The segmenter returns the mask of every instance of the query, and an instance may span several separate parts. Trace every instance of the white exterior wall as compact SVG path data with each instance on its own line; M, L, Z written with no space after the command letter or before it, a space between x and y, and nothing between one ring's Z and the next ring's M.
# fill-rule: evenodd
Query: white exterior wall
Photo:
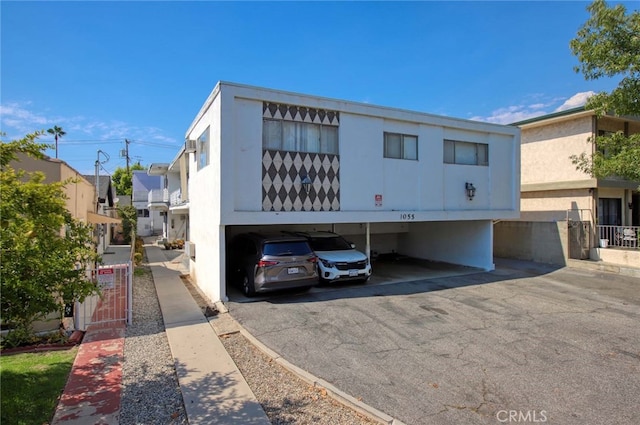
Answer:
M401 235L402 249L400 253L424 259L439 261L481 268L487 270L493 270L495 267L493 263L493 223L490 219L482 221L434 222L410 223L411 231Z
M210 126L210 164L197 171L198 152L190 156L189 196L190 200L191 240L196 246L196 258L192 265L193 275L205 294L213 300L224 299L224 253L226 227L238 225L289 225L340 226L355 222L360 227L370 222L372 232L371 249L392 247L396 251L418 249L425 253L423 258L493 269L491 220L519 218L520 158L519 128L453 119L417 113L225 83L220 83L210 96L185 136L195 140ZM340 211L263 211L262 188L262 146L263 102L296 105L339 112ZM489 144L489 167L443 164L444 138ZM384 132L418 135L418 161L384 158ZM352 231L350 239L364 249L364 232ZM475 199L467 200L465 182L472 182L477 189ZM376 226L387 224L404 230L376 231ZM375 206L375 195L382 195L382 206ZM442 222L456 222L446 226Z
M209 165L199 170L197 164L200 152L200 146L197 152L189 155L189 191L190 203L189 216L191 229L190 240L196 245L196 258L191 267L192 274L202 291L213 301L223 299L224 281L224 270L220 263L224 261L224 227L220 224L221 210L220 194L221 190L221 163L223 162L221 146L221 98L217 96L188 134L188 138L196 140L209 126L210 132L209 142L210 158Z
M137 235L142 236L149 236L153 234L162 234L163 226L163 218L160 214L160 211L154 210L149 210L149 217L137 217ZM132 203L136 210L141 210L148 209L148 201L137 201Z
M413 212L421 215L415 220L433 220L491 218L517 218L519 214L519 152L518 130L507 127L458 120L353 104L351 109L358 105L356 113L345 111L347 105L341 102L276 93L266 90L232 86L227 88L233 108L228 111L233 115L221 118L232 140L225 140L223 154L225 158L222 175L232 177L232 184L225 184L221 219L226 224L381 222L399 221L401 212ZM261 173L262 129L262 100L340 110L339 140L340 168L340 212L262 212ZM448 138L489 144L490 167L443 164L443 138ZM383 158L383 135L384 131L418 135L418 161ZM463 186L468 180L478 189L474 201L468 201ZM396 119L362 115L366 112L394 115ZM376 194L383 194L383 207L375 207L374 198ZM410 119L432 120L432 123L407 122ZM189 137L197 137L198 131L191 131ZM237 91L235 100L231 91ZM462 129L452 128L458 124ZM249 95L258 99L248 99Z

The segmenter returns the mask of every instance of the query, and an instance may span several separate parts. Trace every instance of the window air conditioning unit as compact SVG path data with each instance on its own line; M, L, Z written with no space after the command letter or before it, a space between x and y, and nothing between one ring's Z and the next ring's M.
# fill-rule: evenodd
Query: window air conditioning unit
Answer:
M187 153L191 153L196 152L197 149L196 140L187 139L186 141L185 139L185 152Z

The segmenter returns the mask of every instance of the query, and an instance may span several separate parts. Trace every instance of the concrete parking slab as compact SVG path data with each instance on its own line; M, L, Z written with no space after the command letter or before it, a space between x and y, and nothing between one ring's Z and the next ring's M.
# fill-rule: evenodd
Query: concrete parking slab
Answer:
M287 360L373 407L408 424L504 423L509 421L569 424L601 423L640 424L640 414L635 406L640 392L640 278L569 268L558 269L534 263L503 261L495 271L426 279L386 285L351 286L332 290L267 298L251 303L228 302L229 311L252 335Z
M368 287L380 285L395 284L395 283L454 276L460 276L477 273L482 270L476 268L431 261L420 260L409 258L400 258L395 261L384 261L374 262L373 267L374 272L366 283ZM313 294L340 291L346 288L357 288L364 285L358 281L341 281L317 286L310 289L309 293ZM227 289L227 297L236 302L251 302L275 298L273 293L263 295L259 294L248 299L238 288L229 285ZM280 292L274 295L288 295L302 291L298 290L288 290Z

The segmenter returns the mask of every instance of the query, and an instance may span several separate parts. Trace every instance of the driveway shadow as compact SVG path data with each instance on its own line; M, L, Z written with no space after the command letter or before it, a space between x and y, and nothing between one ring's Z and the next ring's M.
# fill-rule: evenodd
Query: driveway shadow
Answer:
M538 276L554 272L564 266L509 259L495 259L496 269L488 272L474 268L443 263L404 258L392 261L374 263L374 274L368 283L341 282L315 287L307 291L293 290L273 292L262 296L247 298L234 288L228 288L228 295L231 301L241 303L265 301L274 304L320 302L348 298L361 298L382 296L407 295L480 285L513 279Z

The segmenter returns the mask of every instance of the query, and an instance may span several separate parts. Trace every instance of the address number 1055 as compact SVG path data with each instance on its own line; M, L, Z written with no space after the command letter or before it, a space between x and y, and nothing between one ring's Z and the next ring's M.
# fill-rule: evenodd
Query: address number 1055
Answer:
M400 219L403 220L408 221L415 220L415 214L413 213L404 213L400 214Z

